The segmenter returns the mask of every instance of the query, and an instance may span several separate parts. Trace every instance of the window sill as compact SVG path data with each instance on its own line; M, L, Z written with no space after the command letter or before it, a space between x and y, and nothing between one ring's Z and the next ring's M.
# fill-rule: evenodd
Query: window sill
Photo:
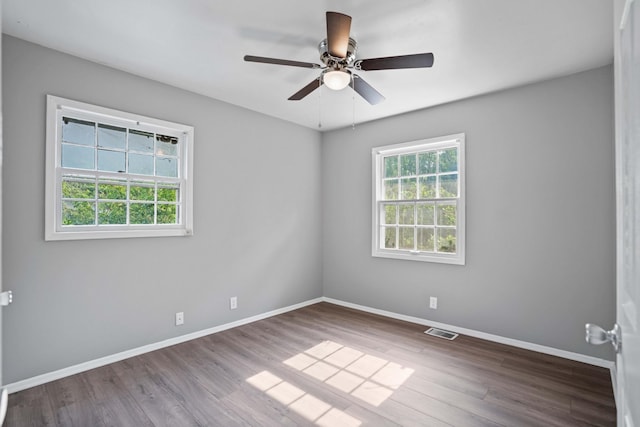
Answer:
M47 231L45 234L45 241L83 240L100 239L125 238L165 237L184 237L193 235L193 230L188 230L181 228L172 228L170 229L159 229L147 230L143 229L129 230L115 230L111 229L107 230L75 231L69 231L55 232Z
M449 255L424 252L413 253L408 251L388 251L378 250L372 252L372 257L396 259L411 261L429 262L438 263L458 265L465 265L465 259L463 254Z

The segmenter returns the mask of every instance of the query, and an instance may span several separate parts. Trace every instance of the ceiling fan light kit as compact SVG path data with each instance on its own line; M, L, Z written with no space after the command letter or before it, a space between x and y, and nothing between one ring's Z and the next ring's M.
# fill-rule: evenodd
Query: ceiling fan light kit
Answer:
M338 91L350 86L371 105L376 105L385 99L378 91L371 86L361 77L349 70L366 71L417 68L427 68L433 66L434 58L433 53L426 53L356 60L357 42L350 37L351 16L336 12L326 12L327 37L319 43L320 60L324 65L312 63L248 55L244 56L245 61L271 64L292 66L322 70L321 74L295 94L287 99L292 100L301 100L323 84L330 89Z
M351 74L347 71L337 70L327 71L328 72L323 73L323 83L330 89L338 91L343 89L347 87L351 80Z

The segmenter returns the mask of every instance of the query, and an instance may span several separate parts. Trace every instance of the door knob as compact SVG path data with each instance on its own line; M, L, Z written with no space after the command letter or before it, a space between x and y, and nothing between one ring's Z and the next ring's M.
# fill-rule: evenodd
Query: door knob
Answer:
M13 296L12 291L6 291L4 292L0 292L0 306L7 306L13 302Z
M616 352L619 352L621 347L621 331L620 326L616 323L611 331L607 331L597 325L589 323L585 325L585 331L586 333L585 338L588 343L596 345L600 345L610 341Z

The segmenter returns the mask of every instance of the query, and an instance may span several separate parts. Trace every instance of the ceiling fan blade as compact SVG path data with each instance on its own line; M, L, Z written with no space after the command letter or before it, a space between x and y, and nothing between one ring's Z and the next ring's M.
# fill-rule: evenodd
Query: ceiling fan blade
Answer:
M355 91L367 101L370 105L375 105L385 100L385 97L382 95L359 76L355 74L353 74L352 84L350 84Z
M345 58L347 54L352 17L336 12L326 12L327 38L328 51L331 56L338 58Z
M308 68L317 69L322 67L318 64L312 63L287 60L273 58L263 57L249 55L245 55L244 60L248 62L253 62L280 65L292 66Z
M354 65L355 68L367 71L374 70L400 69L415 68L424 68L431 67L434 62L434 57L432 53L424 53L420 54L416 54L399 56L365 59L357 61Z
M302 99L321 86L323 83L322 78L318 77L311 82L293 95L287 99L296 101Z

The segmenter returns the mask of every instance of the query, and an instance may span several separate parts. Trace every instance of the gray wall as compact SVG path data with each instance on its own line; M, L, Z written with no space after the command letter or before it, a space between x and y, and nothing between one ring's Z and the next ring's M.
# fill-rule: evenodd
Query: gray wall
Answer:
M14 291L15 303L3 311L4 383L9 383L136 347L265 312L321 296L321 162L321 136L317 132L233 106L4 36L2 54L3 71L4 137L3 286ZM153 238L44 242L45 98L46 93L195 126L194 203L194 237ZM177 328L173 323L175 311L185 312L185 325ZM235 312L228 309L228 298L238 295L239 307Z
M610 67L485 96L324 134L4 36L2 53L4 121L3 286L15 292L15 303L3 311L4 383L9 383L136 347L262 313L323 295L351 302L598 357L612 358L610 350L583 344L583 323L592 321L608 327L614 322L614 266L613 77ZM46 93L195 126L194 237L57 242L44 242L44 167L45 97ZM457 266L371 258L371 147L459 132L467 133L467 266ZM185 311L186 325L175 328L172 317L176 311ZM427 309L430 295L439 296L439 310ZM239 296L239 310L228 310L228 297Z
M584 323L593 322L610 328L615 319L615 207L613 123L613 74L610 66L574 75L454 103L324 134L323 143L323 282L324 296L597 357L613 358L609 346L593 347L584 343ZM466 266L458 266L371 257L371 147L451 134L466 132L467 235ZM438 296L439 309L428 309L428 296Z

